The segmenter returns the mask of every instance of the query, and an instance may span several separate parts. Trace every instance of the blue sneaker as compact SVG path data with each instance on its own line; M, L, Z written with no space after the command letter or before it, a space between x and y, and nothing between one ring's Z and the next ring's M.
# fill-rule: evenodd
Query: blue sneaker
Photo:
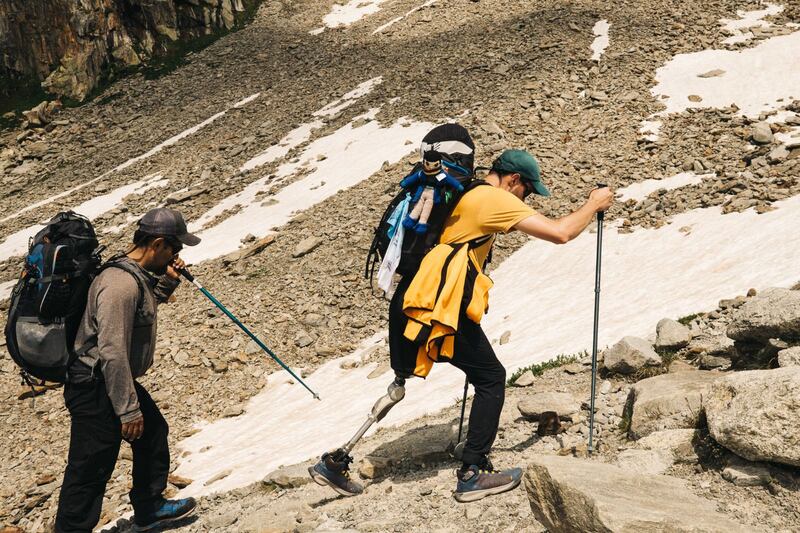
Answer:
M454 498L461 503L476 501L488 496L512 490L520 484L522 473L520 467L502 471L480 469L477 465L472 465L466 470L457 470L457 476L458 480Z
M415 227L417 223L417 220L413 219L409 216L407 215L403 221L402 223L403 227L407 229L411 229Z
M190 516L196 510L196 500L190 497L185 499L173 500L162 499L152 514L141 516L135 513L134 520L134 526L131 531L138 532L149 531L153 529L181 519Z
M320 461L308 469L309 474L316 483L320 485L326 485L330 487L338 493L344 496L354 496L363 493L363 487L358 483L351 480L349 474L349 464L353 459L348 455L341 461L337 461L332 458L330 453L325 453L322 457Z

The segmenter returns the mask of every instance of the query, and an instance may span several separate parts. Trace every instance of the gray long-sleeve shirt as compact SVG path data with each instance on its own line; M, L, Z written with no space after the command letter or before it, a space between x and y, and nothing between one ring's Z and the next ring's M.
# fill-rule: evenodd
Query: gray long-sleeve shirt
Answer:
M124 424L140 416L138 398L134 388L134 379L140 377L152 366L157 332L157 304L166 301L180 282L165 275L158 278L152 276L131 259L123 258L118 261L125 269L114 267L103 270L90 287L85 311L75 341L75 350L92 346L78 359L96 372L99 364L113 408ZM137 277L141 283L142 290L133 275Z

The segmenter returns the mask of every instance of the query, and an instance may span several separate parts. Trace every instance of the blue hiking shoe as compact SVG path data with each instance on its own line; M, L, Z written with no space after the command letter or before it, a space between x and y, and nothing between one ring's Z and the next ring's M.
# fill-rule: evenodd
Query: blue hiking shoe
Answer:
M414 227L414 232L421 235L421 234L425 234L428 230L429 228L428 224L422 223L417 223Z
M353 460L348 454L340 461L335 460L330 453L324 453L320 461L308 469L310 475L315 482L320 485L326 485L330 487L339 494L345 496L353 496L361 494L364 488L358 483L351 480L349 474L349 465Z
M150 531L156 528L192 515L196 508L196 500L192 497L183 499L173 500L162 499L153 513L141 516L137 513L134 517L134 526L131 531L138 532Z
M490 464L488 470L480 468L476 465L472 465L466 470L458 470L456 474L458 479L454 498L461 503L476 501L488 496L512 490L521 483L522 471L519 467L502 471L492 470Z

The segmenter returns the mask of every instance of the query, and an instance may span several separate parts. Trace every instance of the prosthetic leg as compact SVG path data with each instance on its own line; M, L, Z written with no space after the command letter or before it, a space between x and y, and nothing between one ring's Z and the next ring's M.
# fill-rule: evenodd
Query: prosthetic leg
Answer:
M400 402L405 397L405 378L396 375L394 380L388 387L387 394L380 398L374 405L366 420L348 442L343 446L333 451L323 454L320 461L313 467L309 468L309 472L314 481L321 485L328 485L340 494L348 496L359 494L364 490L359 484L349 479L349 466L353 459L350 453L358 442L373 424L383 419L393 406Z

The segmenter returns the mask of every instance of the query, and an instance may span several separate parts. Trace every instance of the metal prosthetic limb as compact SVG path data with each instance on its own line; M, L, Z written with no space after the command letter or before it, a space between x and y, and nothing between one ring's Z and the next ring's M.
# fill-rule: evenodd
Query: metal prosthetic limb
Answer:
M350 453L357 443L374 423L378 422L383 419L393 406L400 402L405 397L405 379L396 375L394 380L388 387L387 394L380 398L373 406L371 411L366 420L354 435L343 447L339 448L332 452L325 453L321 458L325 463L326 467L334 471L339 471L346 470L348 466L353 460Z

